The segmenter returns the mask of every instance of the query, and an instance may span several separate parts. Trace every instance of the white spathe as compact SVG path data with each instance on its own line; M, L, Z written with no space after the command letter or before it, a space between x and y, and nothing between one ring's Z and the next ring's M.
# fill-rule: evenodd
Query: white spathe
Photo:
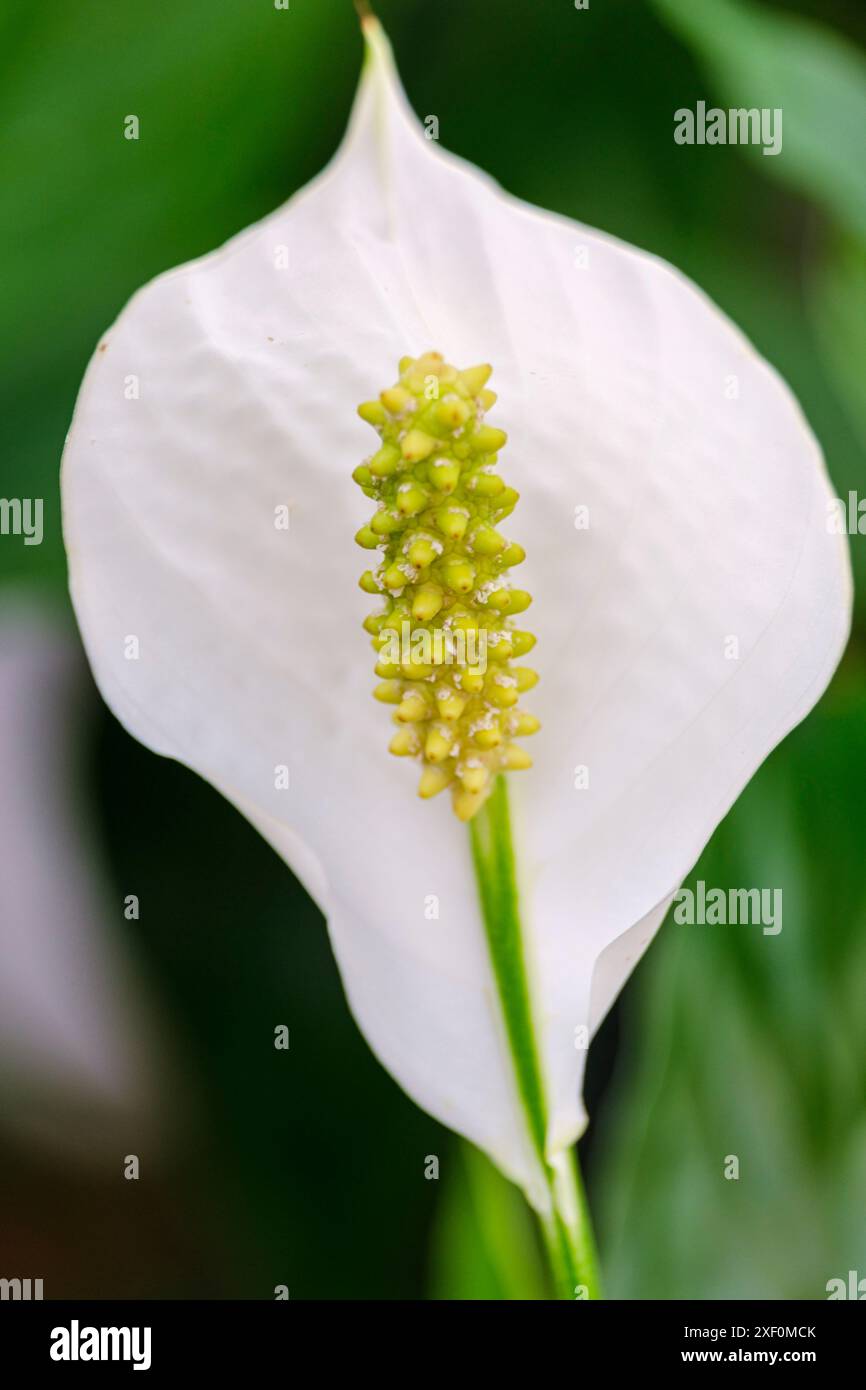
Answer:
M542 718L533 771L512 776L531 978L549 1103L551 1157L583 1128L581 1026L596 1027L662 919L668 901L720 820L768 752L820 697L842 653L849 625L850 583L846 543L824 526L830 490L819 449L788 389L727 319L688 281L664 263L584 226L525 205L427 139L406 102L379 26L367 24L368 59L348 135L328 170L286 205L212 255L163 276L136 295L99 347L85 378L63 462L63 505L72 594L88 655L104 697L127 729L155 751L183 760L233 800L280 852L322 905L355 1018L381 1061L421 1106L484 1149L541 1206L548 1200L518 1102L480 917L466 831L443 801L419 803L414 765L387 756L388 713L371 698L373 654L359 625L372 603L356 586L364 560L351 538L370 510L349 475L376 442L354 407L394 379L399 357L435 348L459 366L491 360L500 401L490 419L510 432L501 471L523 496L506 529L529 553L519 581L536 596L529 616L542 683L525 703ZM290 507L290 531L275 527L275 508ZM438 920L424 915L429 895L439 897Z

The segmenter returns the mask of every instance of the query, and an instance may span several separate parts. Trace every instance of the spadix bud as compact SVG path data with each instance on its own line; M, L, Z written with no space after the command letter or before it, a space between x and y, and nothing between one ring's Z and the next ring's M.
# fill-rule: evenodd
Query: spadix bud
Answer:
M376 401L369 401L358 406L358 415L366 422L376 427L383 425L387 418L385 409L381 403Z
M417 403L411 392L398 385L383 391L380 396L380 402L389 413L397 415L403 412L409 407L415 408Z
M419 462L427 457L436 446L436 440L425 432L413 429L406 434L402 442L402 456L409 463Z
M369 463L369 472L377 479L389 476L397 470L401 457L400 450L391 445L385 445L374 454Z
M460 467L458 462L441 457L427 467L428 478L433 487L439 492L448 494L452 493L459 480L460 474Z
M458 373L458 381L463 385L470 396L477 396L492 374L492 368L488 363L464 369Z
M428 622L435 617L442 607L444 597L443 592L438 585L430 583L422 585L416 590L412 602L412 616L421 622Z
M439 422L452 430L460 429L471 416L471 409L468 403L455 394L450 394L440 401L436 412Z

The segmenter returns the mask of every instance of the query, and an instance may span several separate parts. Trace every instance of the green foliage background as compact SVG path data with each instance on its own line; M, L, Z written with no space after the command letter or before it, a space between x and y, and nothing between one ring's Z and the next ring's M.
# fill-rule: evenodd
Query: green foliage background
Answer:
M269 1297L280 1282L297 1298L540 1297L545 1289L533 1230L520 1201L486 1164L416 1109L374 1062L348 1015L318 911L241 817L183 769L152 757L123 734L93 694L82 746L82 810L96 818L118 903L132 882L146 907L142 923L119 921L185 1055L190 1089L164 1096L183 1137L140 1184L119 1185L105 1166L83 1179L3 1138L0 1210L17 1266L35 1249L55 1296ZM790 381L823 445L839 495L864 486L866 455L866 67L862 5L820 0L593 0L584 12L567 0L380 0L414 109L439 115L441 142L485 168L516 194L607 230L670 259L700 283ZM862 598L850 650L822 706L766 763L692 874L718 886L771 884L784 889L785 929L772 939L751 928L664 927L590 1055L590 1131L584 1157L611 1297L823 1297L827 1279L866 1268L866 881L863 850L866 764L866 673ZM339 143L359 70L361 43L349 0L292 0L287 12L267 0L80 0L75 5L11 3L0 18L0 183L6 196L0 233L3 450L0 495L46 498L46 541L40 549L0 544L0 588L36 588L68 621L56 471L78 384L98 337L136 288L159 271L211 248L279 203L318 171ZM673 111L698 102L784 108L784 153L674 145ZM864 578L866 537L851 538L856 579ZM273 1051L276 1022L291 1026L291 1051ZM121 138L127 113L141 117L140 141ZM424 1180L425 1156L440 1156L440 1182ZM740 1157L740 1181L723 1179L728 1154Z

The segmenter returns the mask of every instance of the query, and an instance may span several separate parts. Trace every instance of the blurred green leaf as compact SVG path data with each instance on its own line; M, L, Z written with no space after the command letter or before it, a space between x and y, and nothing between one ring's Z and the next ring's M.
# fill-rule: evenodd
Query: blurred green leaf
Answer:
M2 573L32 573L36 565L56 583L63 578L57 473L78 384L97 342L132 293L155 274L213 248L276 206L319 171L339 142L357 77L362 44L348 0L296 0L289 10L277 10L271 2L213 7L198 0L159 0L144 7L104 0L80 0L75 6L11 6L4 14L0 66L0 184L14 193L14 209L0 221L0 341L3 345L0 404L8 450L2 464L0 495L44 497L46 538L38 554L0 546ZM139 140L124 138L124 119L131 113L140 118ZM327 93L318 75L327 70Z
M812 279L810 305L819 343L836 388L850 421L866 447L866 314L866 242L859 244L852 239L840 240Z
M521 1192L504 1178L476 1148L464 1142L454 1150L453 1170L445 1181L432 1236L431 1257L431 1298L453 1300L543 1300L551 1296L539 1242L537 1224Z
M763 156L760 146L744 145L752 169L808 198L830 221L829 236L820 239L809 211L788 206L766 209L777 243L761 228L765 243L755 262L743 231L722 241L712 238L712 208L694 239L697 256L686 248L679 260L719 300L789 380L821 442L839 494L863 489L866 435L866 225L866 58L854 45L828 27L745 0L651 0L656 14L685 42L708 73L715 91L702 97L734 106L783 108L783 148L778 156ZM863 612L862 582L866 577L866 547L852 547L858 615ZM701 164L723 172L715 150L701 152Z
M652 0L659 15L699 55L724 101L735 107L781 108L783 112L783 142L780 154L765 157L760 146L745 145L743 150L758 160L765 175L779 179L818 202L845 227L866 240L866 178L864 174L864 132L866 128L866 58L830 28L737 0Z

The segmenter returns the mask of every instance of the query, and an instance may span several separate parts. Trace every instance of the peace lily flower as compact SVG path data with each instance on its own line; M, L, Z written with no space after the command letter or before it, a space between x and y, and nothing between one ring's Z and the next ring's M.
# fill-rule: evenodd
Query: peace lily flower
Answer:
M126 727L152 750L183 761L229 797L280 853L322 907L353 1014L379 1058L415 1101L487 1152L541 1214L561 1289L598 1289L572 1150L587 1120L580 1099L587 1045L716 825L772 748L811 708L831 678L847 636L851 601L845 543L824 525L831 492L816 443L787 387L701 292L660 260L508 195L425 137L402 92L387 42L376 21L365 20L366 62L347 137L328 170L281 209L210 256L156 279L106 334L86 375L63 461L64 524L72 594L87 653L105 699ZM540 676L531 713L538 719L533 768L465 784L476 805L418 798L403 758L388 758L386 706L370 697L370 669L358 625L370 618L370 599L360 591L354 535L371 524L370 502L348 481L351 471L375 500L376 514L399 509L396 488L410 487L403 520L419 517L411 560L376 530L364 588L385 595L385 610L431 588L409 623L441 627L450 609L490 614L494 588L448 573L448 485L460 483L462 506L474 465L454 450L478 428L506 433L509 483L521 495L504 541L524 553ZM494 365L497 400L495 426L482 418L492 403L485 380L450 394L470 409L434 415L410 364ZM492 476L501 438L474 444L477 477ZM442 671L397 673L428 700ZM426 414L424 440L407 442L409 405ZM466 542L491 514L466 506ZM406 747L432 769L439 744ZM427 721L449 739L448 707ZM387 569L407 564L405 596ZM395 491L380 452L390 441ZM459 704L461 667L446 673Z

